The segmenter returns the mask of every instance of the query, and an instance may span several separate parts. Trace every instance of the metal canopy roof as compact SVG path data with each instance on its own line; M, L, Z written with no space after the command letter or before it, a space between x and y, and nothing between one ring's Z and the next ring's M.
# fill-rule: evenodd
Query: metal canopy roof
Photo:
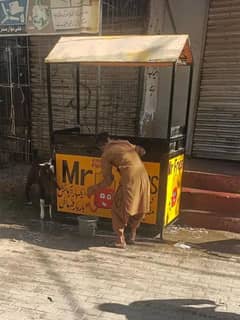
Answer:
M80 37L76 36L72 37L61 37L49 54L45 59L45 63L78 63L94 65L101 65L112 66L117 65L122 66L126 65L137 66L162 66L171 65L172 63L187 64L192 64L192 56L189 39L188 35L126 35L124 36L98 36Z

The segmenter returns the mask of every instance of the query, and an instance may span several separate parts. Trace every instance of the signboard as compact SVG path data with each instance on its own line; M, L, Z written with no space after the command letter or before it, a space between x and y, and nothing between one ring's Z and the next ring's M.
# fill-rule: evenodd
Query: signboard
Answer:
M169 160L168 172L167 187L167 194L166 198L165 215L164 226L168 225L170 223L174 220L176 219L180 212L180 203L181 195L182 181L183 169L184 159L184 155L180 155L178 156L173 158Z
M10 0L0 0L0 33L10 33L14 34L19 33L24 33L25 31L26 18L27 10L28 0L16 0L18 1Z
M39 34L57 34L94 33L98 33L99 29L100 0L5 0L0 0L0 27L1 33L12 33Z
M83 214L111 218L111 210L114 193L118 185L120 177L117 171L113 169L114 181L112 185L101 191L90 198L87 197L87 191L88 187L102 181L101 167L100 158L81 156L60 154L56 154L56 173L57 181L61 189L57 193L57 208L59 212L66 212L77 214ZM154 224L157 222L158 202L160 171L160 163L145 162L145 166L149 174L151 185L151 212L145 217L144 222L150 224Z

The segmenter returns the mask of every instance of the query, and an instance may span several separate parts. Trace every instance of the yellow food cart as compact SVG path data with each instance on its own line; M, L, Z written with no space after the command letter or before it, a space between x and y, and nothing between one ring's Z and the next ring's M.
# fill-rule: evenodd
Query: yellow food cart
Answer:
M128 139L132 143L140 145L145 148L146 154L143 159L151 181L151 210L143 222L154 227L162 235L163 227L169 225L179 216L185 147L191 90L193 67L193 62L188 35L142 35L132 36L62 37L56 44L46 58L48 99L49 131L52 156L55 158L57 183L62 188L57 191L56 208L59 213L96 216L106 218L111 218L111 208L113 196L119 180L118 172L114 171L115 178L113 184L89 199L87 195L87 188L101 180L100 154L95 145L95 138L99 130L98 118L101 113L101 108L99 96L101 92L97 87L95 132L87 134L81 132L80 119L80 74L81 66L96 66L97 77L102 67L117 67L116 71L122 67L138 67L144 70L148 67L155 67L164 76L164 69L168 70L168 75L164 83L169 82L169 97L168 102L164 107L165 117L159 119L159 127L165 128L161 134L156 136L143 136L138 132L133 136L114 135L114 138ZM54 121L51 73L52 64L62 64L62 63L76 66L76 97L77 111L76 116L77 126L65 129L54 130ZM185 67L185 79L180 81L187 93L184 105L177 93L177 82L178 73ZM179 111L181 115L181 123L174 124L174 119ZM138 80L144 82L144 76Z

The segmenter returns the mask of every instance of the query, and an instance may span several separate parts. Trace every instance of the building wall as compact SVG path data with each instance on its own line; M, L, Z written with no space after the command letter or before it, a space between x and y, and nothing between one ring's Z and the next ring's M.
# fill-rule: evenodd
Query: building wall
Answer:
M149 2L151 11L145 10L144 15L138 16L129 11L129 16L125 15L115 17L114 13L103 20L103 34L157 34L189 33L191 41L195 63L189 124L188 141L188 154L191 149L191 144L195 104L199 86L199 70L204 38L205 22L209 0L169 0L169 8L165 0L153 0ZM110 69L105 70L104 83L104 98L102 102L105 111L101 114L102 118L99 122L101 130L105 129L115 134L123 134L134 135L138 129L137 124L141 99L141 92L139 92L138 81L140 77L137 67L130 72L129 68L122 72L119 71L116 79ZM46 155L49 151L48 120L46 82L46 76L44 62L44 58L57 40L57 37L32 37L31 72L32 96L32 132L33 148L39 149L41 153ZM169 101L170 81L170 70L166 69L159 74L152 68L147 68L144 73L144 86L142 96L143 105L140 120L140 135L154 137L162 137L166 136L167 112ZM55 125L56 129L69 127L76 125L76 102L75 95L76 91L74 70L71 68L55 69L54 74L59 79L54 86L54 98ZM80 87L81 99L81 126L84 132L94 132L95 119L96 85L96 70L83 68L81 72L83 76L80 81L84 80L84 84L91 89L91 101L87 109L88 95L88 89ZM177 100L174 124L182 123L184 113L182 107L186 101L186 75L180 71L177 81L176 102ZM130 108L126 109L119 107L119 101ZM111 113L115 120L108 126ZM114 110L107 109L112 105L116 106ZM131 99L129 99L129 92L131 92ZM125 82L125 86L120 87ZM171 14L168 13L171 8ZM128 126L125 125L128 120Z
M196 109L197 100L198 100L200 80L200 75L201 61L203 53L206 33L208 13L209 4L209 0L203 0L199 1L191 0L171 0L173 16L175 20L176 28L178 33L188 33L190 37L191 44L193 52L194 62L194 68L193 81L190 111L188 128L187 147L187 153L190 154L191 150L194 125L194 121ZM181 92L181 89L178 91Z
M144 75L143 79L144 83L143 88L142 107L140 119L140 123L139 132L141 136L148 137L160 137L160 129L156 122L159 116L159 97L160 99L159 91L160 87L159 82L160 75L159 72L159 68L149 67L144 69ZM155 34L162 34L163 32L165 12L165 0L150 0L149 11L147 22L147 28L146 33L150 35Z
M139 107L139 68L101 68L101 79L99 83L97 80L97 67L80 67L80 125L81 133L95 133L97 86L100 87L100 108L98 123L98 132L103 131L108 131L109 133L121 135L135 135L138 129ZM44 59L57 41L59 37L51 36L30 37L32 101L32 147L39 150L40 154L46 157L49 153L49 138L46 75L46 67L44 63ZM76 68L72 65L58 65L52 66L52 96L54 125L54 129L63 129L77 126L76 111ZM145 17L146 13L145 7L147 0L122 1L116 0L109 0L104 2L110 4L104 7L103 22L102 33L106 35L119 34L144 34L146 21Z
M187 152L191 153L191 148L196 100L198 97L199 85L200 67L204 44L207 15L208 13L209 0L203 0L199 1L193 0L169 0L168 5L166 1L152 0L152 11L150 15L152 20L148 24L148 33L171 34L189 34L194 58L194 69L192 93L189 120L189 127L187 141ZM156 88L154 93L146 90L145 93L147 96L144 100L141 121L141 134L145 136L161 137L165 137L167 124L170 86L170 79L171 71L168 69L162 70L153 81ZM184 71L180 71L177 77L176 84L175 105L174 122L176 125L183 122L184 108L187 96L186 91L187 87L186 82L186 75ZM154 106L149 107L149 101L154 102ZM145 88L149 87L148 83ZM155 25L155 31L153 28Z

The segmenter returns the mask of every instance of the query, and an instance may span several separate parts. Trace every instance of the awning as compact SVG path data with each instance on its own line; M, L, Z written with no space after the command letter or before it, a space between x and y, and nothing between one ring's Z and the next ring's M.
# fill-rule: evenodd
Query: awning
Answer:
M140 35L134 36L125 35L123 36L98 36L80 37L76 36L72 37L61 37L49 54L45 59L45 63L76 63L78 62L83 64L112 66L116 65L147 66L152 66L171 65L172 63L187 64L192 64L192 56L189 39L188 35Z

